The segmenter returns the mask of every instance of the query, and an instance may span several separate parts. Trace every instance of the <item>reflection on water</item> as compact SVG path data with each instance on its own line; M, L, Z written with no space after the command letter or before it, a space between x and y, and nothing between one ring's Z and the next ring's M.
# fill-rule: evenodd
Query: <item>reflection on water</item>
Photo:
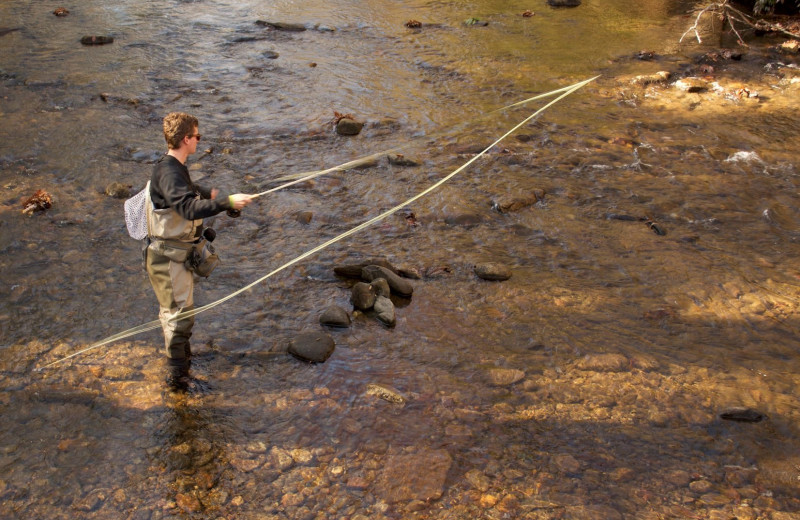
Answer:
M0 411L0 498L5 516L16 518L530 518L790 517L797 514L798 445L797 248L796 86L785 72L760 76L777 54L759 42L736 64L714 63L716 81L760 82L761 98L747 101L633 88L616 76L691 68L689 55L707 50L675 43L686 28L686 2L585 1L577 10L499 2L118 2L113 6L85 2L60 19L42 5L11 0L0 4L0 25L18 30L0 35L0 166L3 195L0 211ZM197 114L208 150L189 160L193 177L220 188L259 192L278 176L328 167L398 145L421 166L378 165L329 175L266 197L236 220L219 219L217 240L224 264L197 289L200 304L220 299L307 250L416 194L458 167L531 112L525 108L476 119L491 109L601 73L604 77L558 104L434 193L398 214L313 256L197 319L194 340L201 391L181 398L164 393L160 335L152 332L103 348L42 373L33 370L94 341L156 318L157 305L141 269L138 245L125 235L121 202L102 193L112 180L141 189L163 147L159 123L166 112L179 109ZM304 365L285 354L286 344L302 330L317 330L319 313L332 303L350 309L350 281L333 275L333 267L377 255L420 273L411 300L397 302L397 326L383 329L370 315L354 315L350 329L328 331L336 341L335 354L323 365ZM338 138L327 125L336 112L352 114L367 124L358 138ZM27 219L19 202L39 188L54 195L54 208ZM504 283L478 280L472 266L489 261L511 266L513 277ZM768 417L757 425L722 421L718 413L732 407L754 408ZM491 207L499 201L528 197L540 189L546 194L538 203L502 214ZM391 386L406 398L401 405L365 393L369 383ZM84 47L77 42L86 34L114 35L111 46ZM272 31L257 20L303 24L304 32ZM631 58L645 48L657 53L653 62ZM486 28L462 24L471 16L490 22ZM412 18L423 23L421 30L403 26Z

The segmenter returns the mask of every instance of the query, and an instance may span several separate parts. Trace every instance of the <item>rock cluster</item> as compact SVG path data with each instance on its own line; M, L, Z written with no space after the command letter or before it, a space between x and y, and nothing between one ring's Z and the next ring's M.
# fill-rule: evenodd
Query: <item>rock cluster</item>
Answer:
M410 282L397 274L397 270L385 260L375 259L363 263L340 266L335 268L334 272L341 276L360 279L351 289L351 302L356 310L367 313L372 313L380 322L389 327L393 327L396 323L395 306L391 299L392 294L404 298L410 298L413 293L413 287Z

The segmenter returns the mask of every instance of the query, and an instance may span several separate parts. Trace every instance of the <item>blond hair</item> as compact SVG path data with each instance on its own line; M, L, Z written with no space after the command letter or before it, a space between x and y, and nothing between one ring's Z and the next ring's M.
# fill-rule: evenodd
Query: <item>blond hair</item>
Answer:
M178 149L183 138L191 134L199 124L198 119L192 115L180 112L174 112L168 114L163 120L163 130L165 139L169 149Z

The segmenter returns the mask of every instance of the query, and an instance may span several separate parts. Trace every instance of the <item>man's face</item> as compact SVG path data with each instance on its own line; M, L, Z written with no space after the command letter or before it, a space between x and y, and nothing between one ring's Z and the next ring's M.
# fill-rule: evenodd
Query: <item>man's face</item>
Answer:
M198 127L195 127L192 133L188 138L189 142L188 145L189 147L188 152L190 155L195 153L200 139L200 135L198 131Z

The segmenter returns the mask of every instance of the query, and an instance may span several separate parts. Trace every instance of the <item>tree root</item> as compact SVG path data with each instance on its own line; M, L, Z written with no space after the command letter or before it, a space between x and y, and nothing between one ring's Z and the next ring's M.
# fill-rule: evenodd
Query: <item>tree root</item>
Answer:
M722 20L723 24L727 21L736 37L738 44L747 47L737 27L737 25L751 28L758 31L780 33L796 39L800 39L800 30L789 30L783 24L770 22L763 19L756 19L731 6L728 0L713 3L700 10L697 15L694 24L680 37L679 44L689 34L694 33L698 43L702 43L698 28L701 19L703 15L716 16ZM798 24L793 24L793 28Z

